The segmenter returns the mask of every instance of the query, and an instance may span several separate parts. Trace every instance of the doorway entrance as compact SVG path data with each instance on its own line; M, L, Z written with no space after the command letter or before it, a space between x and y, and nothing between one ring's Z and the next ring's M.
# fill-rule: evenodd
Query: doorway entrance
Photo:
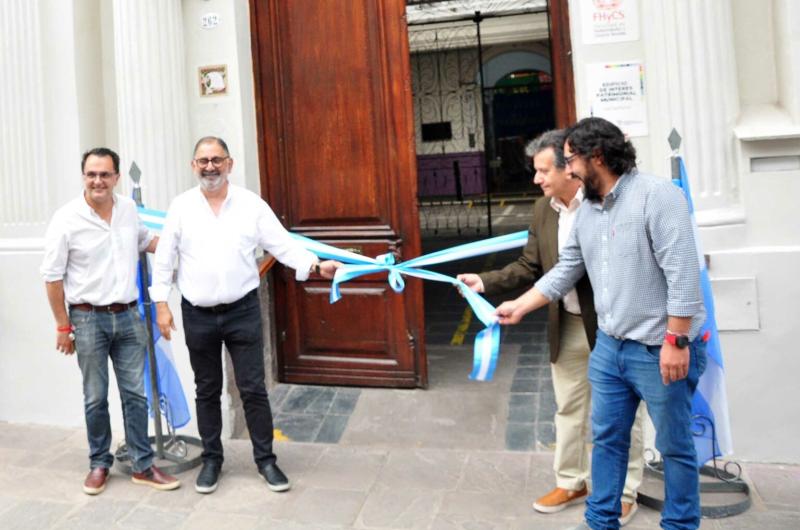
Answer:
M418 200L423 237L492 235L495 231L504 232L519 222L507 217L521 214L521 208L507 208L508 204L529 203L542 193L532 182L532 167L524 146L542 132L566 124L574 113L571 96L563 97L561 93L572 90L570 61L563 44L566 21L560 14L567 2L538 0L511 0L492 2L465 0L419 1L408 0L407 10L417 162Z

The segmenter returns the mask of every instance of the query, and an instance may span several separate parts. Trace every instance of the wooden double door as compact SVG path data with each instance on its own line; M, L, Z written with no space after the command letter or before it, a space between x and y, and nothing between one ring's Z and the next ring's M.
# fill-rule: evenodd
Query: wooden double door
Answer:
M257 115L259 133L262 193L289 230L372 257L393 251L405 260L420 255L416 165L405 0L250 0ZM399 295L390 289L382 273L347 282L342 290L343 299L332 305L328 302L330 282L317 280L295 283L292 272L281 268L274 274L278 372L281 382L371 386L410 387L427 386L422 281L407 277L405 291ZM551 0L550 8L557 123L561 126L575 118L571 75L566 0Z
M420 255L419 225L416 201L416 172L404 0L251 0L251 11L262 185L265 197L288 229L321 241L372 257L394 251L404 260ZM386 274L366 276L343 285L341 301L329 305L329 281L294 282L292 270L278 269L274 275L278 368L279 379L288 382L400 387L426 386L427 380L424 341L422 283L408 278L403 294L394 293L385 280Z

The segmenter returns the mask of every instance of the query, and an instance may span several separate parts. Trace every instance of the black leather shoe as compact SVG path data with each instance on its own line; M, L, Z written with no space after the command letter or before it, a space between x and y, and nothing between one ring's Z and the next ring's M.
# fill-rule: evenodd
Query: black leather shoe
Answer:
M266 481L270 490L277 492L282 492L290 489L290 485L289 480L286 476L275 463L262 465L259 472Z
M210 460L203 462L203 466L196 480L195 488L198 493L208 494L213 492L217 489L219 476L221 468L221 463Z

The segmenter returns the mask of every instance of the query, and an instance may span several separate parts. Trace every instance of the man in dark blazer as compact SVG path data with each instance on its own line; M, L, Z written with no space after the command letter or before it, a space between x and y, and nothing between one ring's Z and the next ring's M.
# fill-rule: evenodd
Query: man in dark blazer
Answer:
M542 513L555 513L573 504L584 503L588 494L586 481L589 475L589 454L586 442L591 395L587 375L589 354L594 345L597 327L592 288L588 276L584 275L573 291L565 296L563 300L550 303L548 309L548 334L552 377L557 408L555 419L556 441L554 465L557 487L534 502L533 508ZM533 157L535 173L534 182L540 186L544 194L534 205L528 240L520 258L501 269L477 274L462 274L457 277L474 291L496 294L530 286L557 263L560 248L567 240L575 213L583 198L582 182L570 178L565 171L566 164L563 152L564 136L561 130L545 132L528 146L527 154ZM641 483L643 468L642 413L640 409L632 432L629 465L622 501L621 525L628 523L637 510L636 491Z

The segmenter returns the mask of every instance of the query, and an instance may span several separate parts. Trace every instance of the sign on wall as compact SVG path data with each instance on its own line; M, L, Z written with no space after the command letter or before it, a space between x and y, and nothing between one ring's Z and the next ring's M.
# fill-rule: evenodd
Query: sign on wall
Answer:
M587 83L589 94L590 115L604 118L616 124L626 134L630 136L644 136L648 134L648 127L645 100L645 88L644 69L641 62L627 62L625 63L596 63L587 65Z
M583 0L581 4L583 39L584 44L594 44L639 40L638 0Z

